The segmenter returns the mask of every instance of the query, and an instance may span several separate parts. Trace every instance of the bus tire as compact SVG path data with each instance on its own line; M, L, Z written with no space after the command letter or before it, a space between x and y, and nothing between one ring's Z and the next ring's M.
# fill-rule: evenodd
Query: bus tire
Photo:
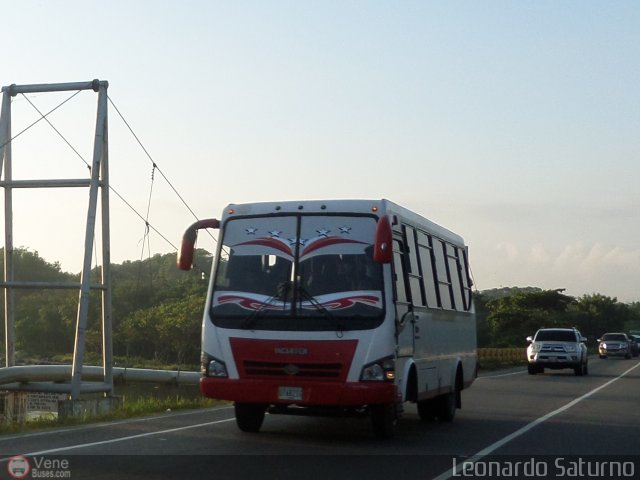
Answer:
M454 386L452 391L446 394L436 397L437 407L436 407L438 419L442 422L452 422L455 417L456 409L461 407L461 387L460 383L461 377L459 372L454 383Z
M428 422L434 420L435 416L435 409L434 400L430 399L428 400L422 400L417 402L417 410L419 417L422 422Z
M455 391L437 397L437 415L438 419L442 422L452 422L455 416L456 406L456 395Z
M241 431L254 433L259 431L262 425L264 419L266 407L265 405L248 403L235 402L234 407L236 422L238 427Z
M385 404L383 405L372 405L370 408L371 421L374 435L378 438L383 439L389 438L394 435L397 428L398 418L397 412L395 404Z

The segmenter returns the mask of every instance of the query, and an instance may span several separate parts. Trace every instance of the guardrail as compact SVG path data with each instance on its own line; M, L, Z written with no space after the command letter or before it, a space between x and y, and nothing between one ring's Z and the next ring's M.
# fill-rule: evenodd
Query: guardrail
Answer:
M32 391L66 393L71 391L71 379L72 365L32 365L30 366L16 366L0 368L0 390L17 391ZM160 383L187 385L197 385L201 376L199 372L172 370L160 370L120 367L113 367L113 383L126 382ZM104 380L104 368L99 366L82 366L82 392L87 393L104 391L104 382L94 380Z
M114 396L95 398L63 400L67 395L72 393L72 365L31 365L0 368L0 421L25 422L28 412L28 398L36 392L41 393L47 406L47 412L52 412L62 417L84 417L106 412L118 405L121 399ZM199 372L175 370L160 370L118 367L113 367L113 383L146 383L180 385L197 385L201 376ZM83 366L80 388L81 393L99 393L112 391L112 386L104 382L104 369L100 366Z
M520 362L525 365L526 359L526 347L514 347L512 348L478 348L478 358L481 365L483 361L502 362L513 362L515 363Z

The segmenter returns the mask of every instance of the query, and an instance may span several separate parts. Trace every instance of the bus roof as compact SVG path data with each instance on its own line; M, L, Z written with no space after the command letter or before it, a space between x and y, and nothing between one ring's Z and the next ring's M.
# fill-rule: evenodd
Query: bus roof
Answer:
M371 200L365 199L332 199L330 200L310 200L248 203L240 204L228 204L223 214L223 223L232 216L246 216L291 213L315 213L346 214L350 213L369 214L380 216L385 214L394 215L403 223L426 231L446 241L464 247L464 241L462 237L414 212L393 202L386 199Z

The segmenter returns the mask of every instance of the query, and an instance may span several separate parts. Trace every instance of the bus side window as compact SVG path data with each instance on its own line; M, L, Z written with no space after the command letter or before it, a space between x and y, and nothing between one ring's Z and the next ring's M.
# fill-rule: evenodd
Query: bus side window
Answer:
M453 309L453 302L451 290L451 284L445 254L446 245L439 239L433 239L434 252L436 261L436 271L438 282L441 304L442 308L447 309Z
M463 312L464 308L462 293L461 274L461 268L459 256L459 249L448 243L446 246L449 271L451 282L451 287L454 300L454 308Z
M437 280L435 276L435 258L433 252L432 237L422 232L418 232L417 236L418 246L418 250L427 304L430 308L437 308L440 306L439 293L437 286Z
M408 252L407 260L409 287L410 287L411 297L414 305L424 306L426 303L422 274L418 260L418 249L416 239L416 234L413 228L408 226L403 226L406 240L406 244Z
M461 273L463 293L464 310L468 311L471 309L472 289L473 284L470 277L469 270L467 254L467 248L459 250L461 266Z

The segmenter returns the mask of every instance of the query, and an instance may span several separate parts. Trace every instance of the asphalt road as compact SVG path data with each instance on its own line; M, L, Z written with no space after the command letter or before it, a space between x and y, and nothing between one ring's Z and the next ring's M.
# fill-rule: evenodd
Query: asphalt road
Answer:
M453 423L421 422L413 405L408 404L395 437L384 442L373 437L368 419L349 418L345 419L267 415L261 433L251 434L240 432L235 425L232 408L227 406L199 411L171 412L149 418L108 423L0 438L0 478L9 478L9 459L19 454L27 458L31 471L25 478L89 478L145 479L164 478L298 479L367 478L484 478L500 476L504 478L562 478L591 476L595 478L640 478L640 364L638 360L611 359L603 360L591 357L588 376L576 378L571 370L549 371L543 375L530 376L523 368L485 374L462 394L463 409L459 410Z

